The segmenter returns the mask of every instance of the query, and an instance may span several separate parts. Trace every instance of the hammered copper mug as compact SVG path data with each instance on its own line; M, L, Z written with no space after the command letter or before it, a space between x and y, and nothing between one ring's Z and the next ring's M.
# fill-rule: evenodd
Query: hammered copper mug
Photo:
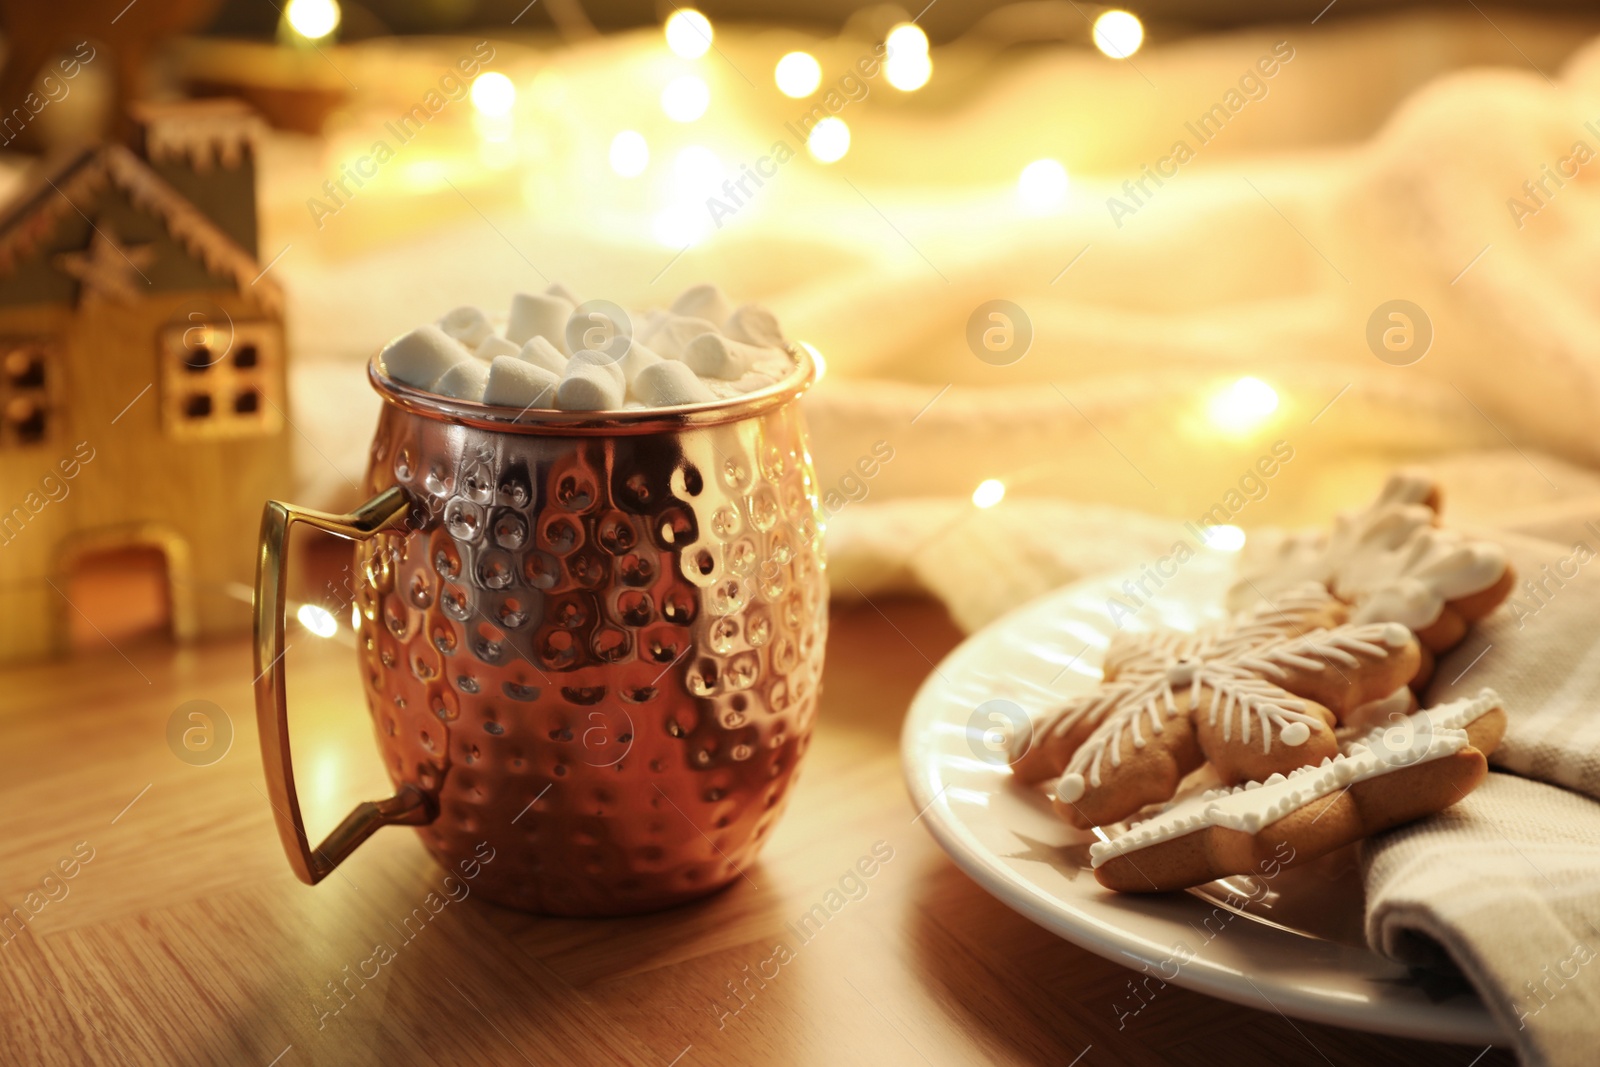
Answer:
M474 888L507 906L555 915L618 915L662 908L707 894L739 877L780 815L813 726L825 642L827 597L814 479L798 400L817 376L814 361L798 349L794 372L771 387L731 400L674 409L591 413L519 411L438 397L393 381L373 358L368 377L384 401L365 480L372 498L349 515L331 515L269 501L263 516L256 588L256 704L267 783L289 861L303 882L318 883L382 825L413 824L435 859L452 870L485 841L495 850ZM356 540L358 645L363 684L394 796L360 805L316 848L307 839L296 793L285 704L285 548L296 522Z

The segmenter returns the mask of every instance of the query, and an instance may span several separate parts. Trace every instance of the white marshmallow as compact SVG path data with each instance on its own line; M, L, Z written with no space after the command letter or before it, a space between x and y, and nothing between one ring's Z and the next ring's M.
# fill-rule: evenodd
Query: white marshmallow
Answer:
M732 312L724 321L723 332L732 339L759 346L781 348L785 342L776 317L770 310L758 304L745 304Z
M715 334L705 334L693 339L685 349L681 360L698 375L732 381L739 379L749 371L754 363L769 356L769 350L752 346Z
M628 354L618 363L631 391L637 375L647 366L661 361L661 357L641 343L635 341L630 345Z
M559 282L552 282L545 290L546 295L557 297L566 301L574 307L583 303L583 299L566 286Z
M432 391L447 397L482 402L490 370L489 365L474 358L468 358L446 371L432 387Z
M686 364L671 360L661 360L643 368L634 380L634 392L638 400L650 407L669 407L707 402L715 399L714 395Z
M518 293L513 296L505 336L520 345L534 337L544 337L562 352L566 352L565 326L574 306L560 295Z
M578 411L605 411L619 409L624 401L624 389L620 379L620 370L613 376L604 365L579 362L575 357L556 389L556 407L563 410Z
M716 324L704 319L668 314L642 339L659 355L666 359L680 359L685 348L691 340L704 334L717 332Z
M498 356L490 365L486 386L483 392L483 401L488 404L522 408L549 408L554 406L559 379L557 375L542 367L513 356Z
M568 357L547 339L541 336L535 336L523 345L518 354L518 358L547 370L559 376L564 373Z
M728 319L733 312L733 308L723 292L715 284L705 283L688 288L670 305L670 311L681 316L698 318L714 323L721 323Z
M470 348L474 348L495 331L486 313L480 308L473 306L461 306L448 312L438 320L439 327L447 334L455 338Z
M625 391L627 380L619 361L608 353L592 350L581 350L572 356L567 365L568 373L576 366L594 366L603 369L606 374L611 377L618 387Z
M470 357L470 352L459 342L434 325L425 325L412 330L389 344L383 351L381 357L385 371L394 380L423 389L431 389L436 381L457 363Z
M503 356L516 356L520 350L520 346L516 343L498 335L492 335L483 340L475 349L473 353L476 358L488 362Z

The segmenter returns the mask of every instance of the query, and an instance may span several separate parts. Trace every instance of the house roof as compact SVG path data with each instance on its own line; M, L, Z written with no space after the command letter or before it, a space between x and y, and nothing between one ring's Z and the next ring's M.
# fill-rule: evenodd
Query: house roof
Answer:
M259 262L126 147L119 144L104 144L83 150L44 174L0 215L0 276L14 273L21 264L38 254L61 222L110 185L124 193L135 207L158 220L175 242L216 276L231 279L242 295L252 296L267 310L276 314L282 310L282 289L270 278L262 277Z
M255 111L241 100L220 97L212 99L189 99L167 102L139 101L129 104L129 111L138 128L143 157L158 164L169 161L180 161L203 173L215 166L233 168L254 151L264 124Z

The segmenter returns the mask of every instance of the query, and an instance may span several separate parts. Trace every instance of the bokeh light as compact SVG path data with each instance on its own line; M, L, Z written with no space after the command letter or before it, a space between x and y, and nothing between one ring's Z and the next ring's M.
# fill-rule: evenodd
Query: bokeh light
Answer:
M710 102L710 89L703 80L693 75L685 75L674 79L666 85L661 96L661 106L668 117L675 121L684 123L693 122L705 114Z
M284 17L294 32L309 40L319 40L332 34L340 24L342 16L337 0L290 0L284 10Z
M911 23L902 23L892 28L886 38L887 56L884 65L885 77L895 89L908 92L921 88L930 80L932 66L926 34L917 26Z
M1210 405L1210 417L1217 427L1231 434L1245 433L1259 426L1278 408L1279 400L1276 391L1267 383L1257 378L1248 376L1242 378L1215 396Z
M470 97L474 108L483 115L497 117L509 114L516 101L516 87L507 76L498 72L486 71L473 80Z
M816 58L804 51L795 51L784 55L776 65L774 74L776 83L781 92L792 98L804 98L815 92L820 85L822 74L820 65Z
M322 638L331 638L338 630L337 622L332 614L320 606L308 603L300 606L296 614L297 620L310 632Z
M836 117L831 116L822 119L813 128L808 136L807 147L811 155L821 163L833 163L843 157L849 149L851 140L849 127L844 121Z
M1006 492L1006 488L1003 482L997 479L986 479L977 486L972 495L972 503L980 509L989 509L1002 501Z
M674 53L684 58L697 58L705 54L711 47L713 36L712 26L706 16L693 8L683 8L676 11L667 19L664 29L667 44Z
M1207 527L1204 534L1204 539L1207 546L1220 551L1236 552L1243 548L1246 540L1245 531L1238 526L1224 524Z
M1025 208L1036 213L1057 210L1065 201L1069 185L1069 178L1065 167L1056 159L1044 158L1028 164L1021 172L1018 183L1018 194Z
M899 54L927 54L929 50L928 38L923 30L913 23L902 23L892 27L885 40L890 57Z
M630 178L640 175L647 167L649 160L649 147L643 135L633 130L623 130L616 134L611 143L609 151L609 162L614 172L620 176Z
M1111 58L1124 59L1138 51L1143 42L1144 30L1141 21L1130 12L1115 9L1103 12L1093 23L1093 41L1100 51Z

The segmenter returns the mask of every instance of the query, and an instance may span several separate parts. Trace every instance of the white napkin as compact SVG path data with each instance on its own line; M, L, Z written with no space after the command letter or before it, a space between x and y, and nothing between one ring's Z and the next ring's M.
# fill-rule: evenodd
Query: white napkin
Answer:
M1512 598L1440 661L1426 704L1437 704L1493 687L1506 699L1507 735L1490 760L1498 772L1468 798L1441 814L1366 842L1367 937L1373 948L1408 965L1437 959L1440 949L1461 968L1510 1035L1523 1062L1540 1065L1594 1064L1600 1044L1600 801L1600 706L1600 536L1590 530L1582 547L1502 535L1520 579ZM1531 594L1523 578L1539 584Z

